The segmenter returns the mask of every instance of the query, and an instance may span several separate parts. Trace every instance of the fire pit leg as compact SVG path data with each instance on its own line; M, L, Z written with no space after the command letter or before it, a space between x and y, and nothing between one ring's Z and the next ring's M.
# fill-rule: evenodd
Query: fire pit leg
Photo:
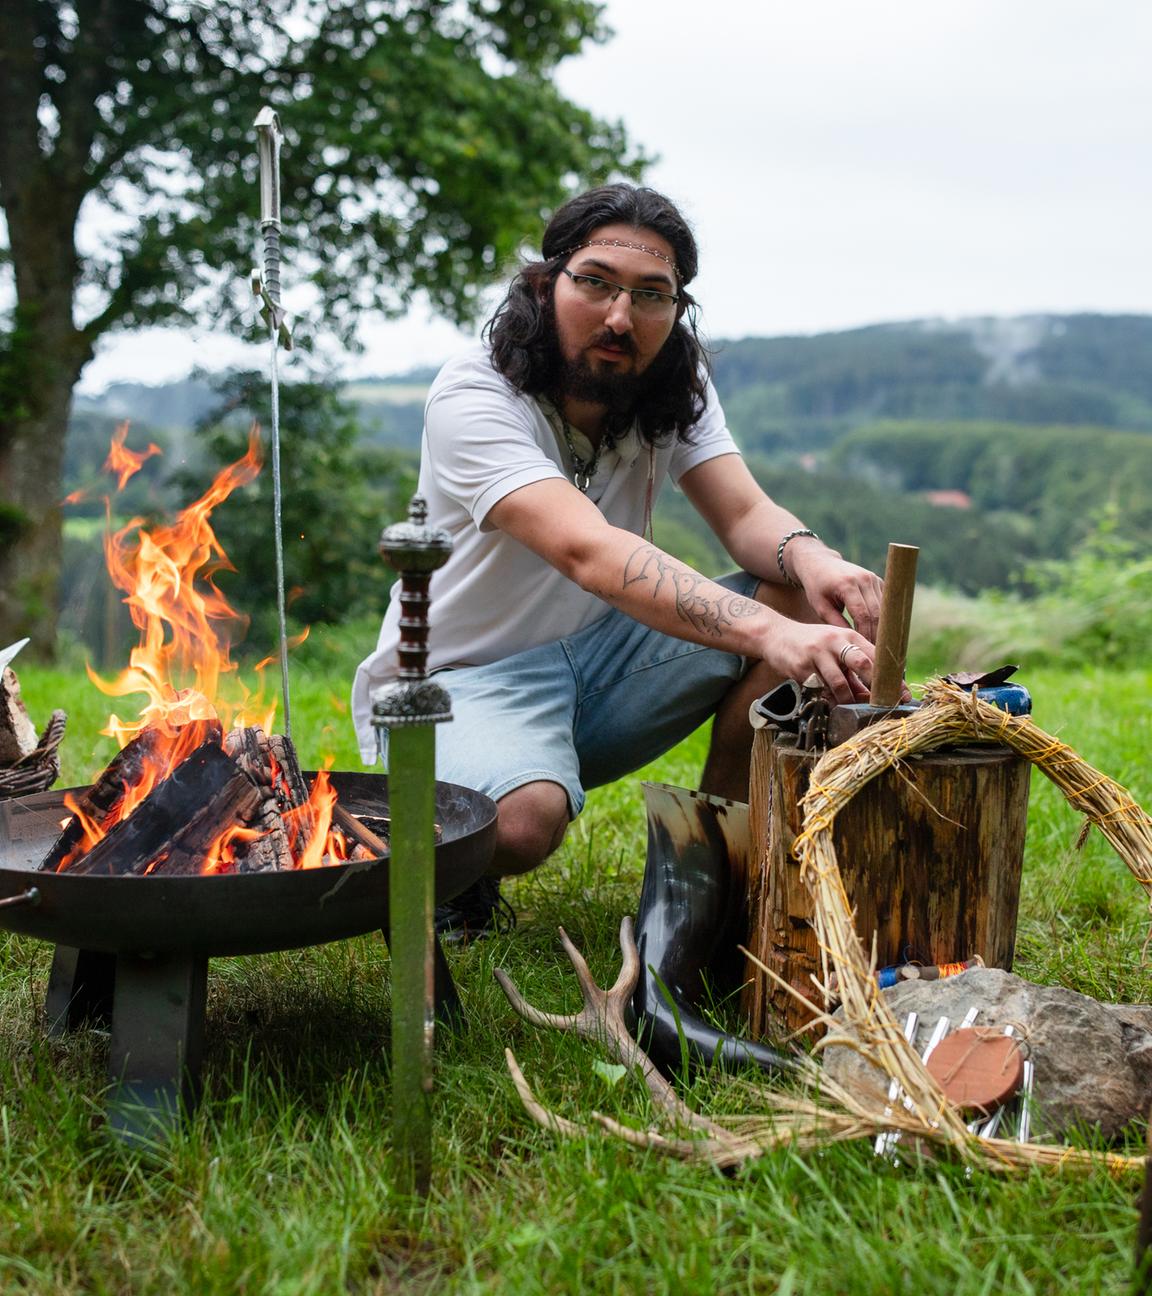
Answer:
M155 956L122 955L117 958L113 1022L107 1074L111 1085L107 1103L108 1123L115 1135L124 1142L154 1141L174 1131L182 1112L192 1112L198 1099L205 1021L207 958L188 955Z
M463 1028L466 1024L461 1001L440 941L438 937L433 940L434 994L434 1009L437 1020L444 1025L455 1031Z
M48 1036L58 1037L86 1026L107 1027L111 1021L115 978L115 955L63 946L56 946L45 1003L45 1014Z
M451 1030L462 1029L466 1023L462 1003L439 939L437 936L433 941L433 968L434 976L433 999L433 1010L437 1022ZM386 926L380 930L386 944L391 951L390 928Z

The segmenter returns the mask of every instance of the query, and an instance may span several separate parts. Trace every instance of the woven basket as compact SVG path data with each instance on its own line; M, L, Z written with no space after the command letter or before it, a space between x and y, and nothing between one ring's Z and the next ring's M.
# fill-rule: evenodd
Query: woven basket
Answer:
M52 715L40 738L36 748L14 764L0 769L0 799L14 798L48 790L59 776L60 764L58 749L63 736L66 722L66 712L57 709Z

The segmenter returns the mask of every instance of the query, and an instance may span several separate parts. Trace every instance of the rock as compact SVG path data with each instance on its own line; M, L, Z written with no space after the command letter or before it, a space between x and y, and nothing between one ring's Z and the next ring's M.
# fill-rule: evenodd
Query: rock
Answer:
M1061 1137L1073 1127L1096 1128L1107 1138L1115 1137L1133 1118L1146 1117L1152 1104L1152 1005L1108 1005L1062 987L1037 985L1001 969L974 969L939 982L909 981L882 992L892 1013L901 1024L912 1010L920 1015L917 1045L922 1050L937 1019L947 1015L955 1030L971 1006L980 1009L975 1025L1001 1029L1010 1023L1027 1042L1035 1069L1032 1125L1037 1136ZM849 1047L828 1047L822 1055L828 1073L847 1087L877 1089L877 1070Z

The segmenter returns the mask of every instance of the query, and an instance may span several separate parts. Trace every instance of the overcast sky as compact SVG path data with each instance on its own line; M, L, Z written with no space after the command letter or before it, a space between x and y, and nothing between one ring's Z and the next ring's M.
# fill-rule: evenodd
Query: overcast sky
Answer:
M1152 226L1152 4L1147 0L664 0L607 0L606 18L616 35L560 69L561 88L600 116L623 119L633 139L660 158L648 180L678 201L697 229L702 270L693 288L711 338L806 333L898 319L1078 311L1149 312L1149 231ZM157 381L238 358L235 344L203 330L109 342L84 376L87 390L123 376ZM389 373L444 359L464 336L418 309L409 320L364 328L367 354L347 360L349 373Z

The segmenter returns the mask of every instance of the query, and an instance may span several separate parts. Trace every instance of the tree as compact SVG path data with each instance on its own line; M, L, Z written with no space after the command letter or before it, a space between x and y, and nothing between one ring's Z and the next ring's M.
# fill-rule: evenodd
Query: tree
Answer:
M382 528L405 517L409 500L416 487L416 452L371 446L363 441L354 406L328 381L287 382L281 390L282 436L282 523L289 616L295 630L320 623L336 624L354 616L382 616L394 575L378 555L377 545ZM272 470L267 463L256 479L217 507L211 520L215 534L237 568L215 577L219 587L236 610L250 619L246 649L261 654L275 651L277 639L277 603L272 526ZM267 379L260 373L230 374L220 385L221 404L197 429L212 464L175 475L185 505L201 495L212 473L244 456L252 418L267 429L270 415Z
M0 645L27 632L44 652L52 647L60 550L59 475L72 390L98 339L116 329L205 318L238 320L252 312L245 283L259 242L253 119L265 103L279 109L287 134L283 171L284 238L294 280L307 277L326 325L347 341L365 308L398 315L420 289L441 312L462 323L475 311L479 288L500 274L520 244L538 235L545 213L570 191L616 172L636 175L644 159L630 150L621 126L603 122L561 97L548 78L561 59L606 36L595 0L266 0L259 6L236 0L5 0L0 6L0 201L7 223L7 267L14 305L0 327ZM77 246L80 217L100 233L96 247Z

